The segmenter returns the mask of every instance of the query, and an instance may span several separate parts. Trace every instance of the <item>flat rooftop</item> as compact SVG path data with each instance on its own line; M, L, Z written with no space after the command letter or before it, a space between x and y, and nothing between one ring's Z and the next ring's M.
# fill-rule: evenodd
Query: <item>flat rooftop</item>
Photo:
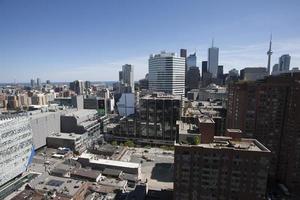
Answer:
M76 194L76 193L81 187L85 182L77 180L74 180L69 178L65 178L48 175L48 174L45 173L36 178L29 184L35 189L43 191L51 191L56 190L58 193L72 196Z
M63 133L59 132L61 133L55 133L49 136L47 136L47 138L62 139L73 140L80 139L81 137L81 135L80 134L70 133Z
M30 111L28 112L29 116L31 119L35 119L51 115L55 115L58 114L63 113L62 111L58 111L54 112L50 111L52 112L48 111L43 111L43 112L40 110L36 110L34 111Z
M92 115L97 114L97 111L92 109L71 109L73 110L69 110L65 115L66 116L74 116L78 118L84 117L88 115Z
M142 97L141 99L150 99L165 100L165 99L170 100L181 100L181 97L179 96L174 95L170 94L163 93L163 92L161 93L157 92L159 93L149 94L148 94Z
M197 145L183 144L175 144L175 146L194 147L198 147L214 149L231 149L241 151L246 151L265 152L271 152L266 147L255 139L251 139L241 138L241 140L232 140L232 138L231 137L219 136L214 136L214 141L210 143L206 144L202 144L202 143Z
M139 163L127 162L121 161L111 160L96 158L96 156L92 154L86 153L82 153L82 154L79 158L89 159L89 162L92 163L101 165L105 165L118 167L135 168L135 169L140 167L141 165Z

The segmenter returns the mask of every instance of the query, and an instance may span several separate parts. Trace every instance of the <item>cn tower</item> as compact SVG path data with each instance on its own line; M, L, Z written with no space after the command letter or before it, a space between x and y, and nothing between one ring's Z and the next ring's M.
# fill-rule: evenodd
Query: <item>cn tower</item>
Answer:
M267 51L268 59L267 72L269 76L270 74L270 70L271 60L271 56L273 53L272 48L271 50L272 46L272 35L271 33L269 45L269 50Z

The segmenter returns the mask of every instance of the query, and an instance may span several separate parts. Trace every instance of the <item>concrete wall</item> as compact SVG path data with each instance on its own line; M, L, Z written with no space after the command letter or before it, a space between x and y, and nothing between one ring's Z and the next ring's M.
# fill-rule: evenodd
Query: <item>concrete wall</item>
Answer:
M46 145L46 137L54 133L56 133L60 132L60 112L47 112L45 113L41 113L30 116L30 121L33 133L33 142L35 149L41 148L41 147Z

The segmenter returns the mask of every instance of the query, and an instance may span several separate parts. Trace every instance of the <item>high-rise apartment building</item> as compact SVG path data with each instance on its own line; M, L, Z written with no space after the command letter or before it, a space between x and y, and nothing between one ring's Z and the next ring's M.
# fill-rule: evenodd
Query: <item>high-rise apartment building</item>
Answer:
M208 70L212 75L213 78L217 78L218 68L219 52L219 48L215 47L212 44L212 47L208 49Z
M163 92L176 95L185 95L185 58L179 57L172 53L161 52L160 54L151 55L149 59L149 89L153 91L159 92Z
M200 144L175 144L174 173L174 200L198 200L202 199L217 200L241 199L246 200L265 200L267 181L269 162L270 151L263 145L255 139L249 139L241 138L239 130L227 130L227 136L213 136L213 126L209 126L199 120L199 130L201 134Z
M234 84L229 86L227 121L227 127L241 129L247 137L255 138L264 144L272 153L269 175L271 184L277 182L285 184L291 192L299 195L300 191L300 132L300 73L288 73L275 76L271 76L255 82L243 82Z
M0 138L1 136L0 145L0 186L19 175L26 171L26 169L30 162L34 153L33 141L33 137L31 128L30 123L28 117L24 116L9 116L11 117L4 116L0 116Z

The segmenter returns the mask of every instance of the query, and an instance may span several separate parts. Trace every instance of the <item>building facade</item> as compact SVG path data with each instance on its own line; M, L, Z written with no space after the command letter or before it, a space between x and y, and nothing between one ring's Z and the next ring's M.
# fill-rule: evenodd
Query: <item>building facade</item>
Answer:
M255 81L261 79L262 79L268 75L267 69L263 67L247 67L249 68L245 68L240 71L240 78L241 80L250 81Z
M130 92L130 93L134 92L134 76L133 65L129 64L126 64L122 66L122 71L119 72L119 80L121 87L126 88L127 88L127 91L124 92ZM123 92L122 90L121 92Z
M1 138L0 143L0 186L19 175L26 171L27 166L29 165L34 154L33 140L33 136L31 127L30 122L27 116L20 116L10 117L0 116L0 134Z
M200 72L198 67L192 66L193 67L189 67L189 68L186 75L186 89L189 91L193 89L198 89L199 87L200 76Z
M187 66L187 72L190 68L191 67L196 67L197 65L197 57L195 52L194 54L190 54L187 58L186 60Z
M157 92L163 92L176 95L185 95L185 58L181 57L177 57L174 53L161 52L161 54L151 55L149 59L149 90Z
M283 55L279 58L279 70L280 72L284 72L289 71L290 65L291 56L287 54Z
M264 200L266 191L268 170L268 163L270 151L255 139L243 139L238 136L228 137L201 137L201 143L196 145L186 144L175 144L174 173L174 200L197 200L202 199L217 200L230 200L234 199L253 200ZM200 135L207 134L204 132Z
M247 139L241 138L241 131L234 129L228 129L225 136L214 136L214 124L209 121L199 118L198 129L198 134L201 138L198 144L175 144L174 173L174 199L182 200L205 199L209 200L220 199L239 199L252 200L254 199L261 200L265 199L269 164L270 151L255 139ZM184 135L197 135L197 132L189 133L190 131Z
M212 47L208 49L208 70L212 75L213 78L217 78L218 69L219 53L219 48L215 47L212 46Z
M259 81L253 82L236 83L229 87L227 119L227 128L238 128L242 130L246 137L254 138L260 141L272 152L270 169L269 174L271 183L282 183L286 185L291 192L299 194L300 188L300 134L300 116L300 73L289 73L276 76L271 76Z
M181 113L181 101L180 97L172 96L168 95L152 94L153 95L148 95L140 99L140 118L139 137L154 141L157 140L156 142L159 143L159 141L169 141L171 145L176 140L176 121L179 120Z

